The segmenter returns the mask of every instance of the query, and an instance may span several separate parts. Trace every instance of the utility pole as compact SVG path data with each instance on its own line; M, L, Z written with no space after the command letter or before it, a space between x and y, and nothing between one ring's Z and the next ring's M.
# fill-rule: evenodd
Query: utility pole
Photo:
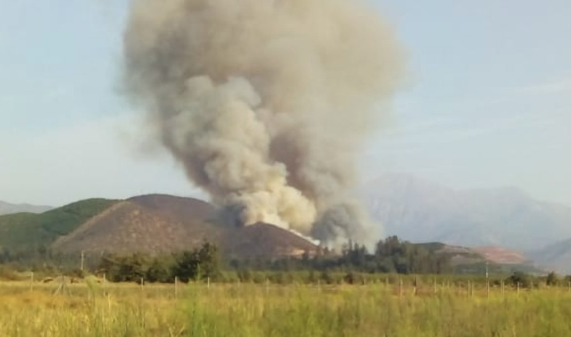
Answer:
M85 255L83 250L81 251L81 255L80 270L83 271L84 269L84 259Z

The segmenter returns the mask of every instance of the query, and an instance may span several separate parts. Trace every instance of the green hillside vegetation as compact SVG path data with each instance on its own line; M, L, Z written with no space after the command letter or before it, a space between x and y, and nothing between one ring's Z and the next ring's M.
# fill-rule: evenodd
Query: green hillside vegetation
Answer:
M15 248L22 249L40 247L46 247L53 243L57 238L68 234L77 228L85 221L98 214L118 202L117 200L97 199L89 199L80 201L52 210L40 214L22 213L0 216L0 247L7 248Z

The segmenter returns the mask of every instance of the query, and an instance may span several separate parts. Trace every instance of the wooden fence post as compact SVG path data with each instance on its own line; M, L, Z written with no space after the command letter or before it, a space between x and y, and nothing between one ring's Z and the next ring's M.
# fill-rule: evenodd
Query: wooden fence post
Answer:
M175 298L178 297L178 276L175 276L174 281L174 288Z

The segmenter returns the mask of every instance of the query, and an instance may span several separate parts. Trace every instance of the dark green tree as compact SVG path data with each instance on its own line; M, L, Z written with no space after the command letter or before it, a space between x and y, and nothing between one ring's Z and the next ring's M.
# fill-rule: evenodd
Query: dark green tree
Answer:
M546 285L549 286L557 286L559 283L560 282L559 277L556 273L552 271L547 276L546 281Z
M186 282L193 280L208 279L215 280L221 275L220 266L220 260L218 248L214 245L205 241L199 250L182 252L178 257L174 269L173 267L174 276L177 276L181 281Z

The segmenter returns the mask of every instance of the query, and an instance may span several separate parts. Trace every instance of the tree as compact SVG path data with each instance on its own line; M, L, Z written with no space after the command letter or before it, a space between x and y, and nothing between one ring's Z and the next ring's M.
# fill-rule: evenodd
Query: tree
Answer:
M204 242L201 248L197 250L183 252L178 256L176 264L174 268L174 276L179 277L181 281L186 282L192 280L196 280L209 278L215 280L221 275L220 270L220 261L218 248L214 245L207 242Z
M199 277L204 279L209 278L215 280L220 277L220 258L219 251L217 246L208 242L204 242L202 246L198 252L199 272Z
M529 275L519 271L515 271L511 276L506 279L506 283L508 284L512 284L514 286L518 286L523 288L527 288L531 286L532 285L532 281Z
M184 251L178 255L175 266L173 269L174 276L178 277L182 282L189 282L190 280L197 279L199 269L199 265L198 256L196 251Z
M98 269L100 273L104 273L109 280L116 282L140 282L141 278L146 278L149 267L151 266L152 260L149 256L137 253L127 256L110 255L103 257L99 265Z
M156 282L163 283L172 282L174 278L172 275L173 262L171 260L173 259L160 258L156 257L153 261L147 271L146 279L150 282Z
M147 256L139 253L136 253L128 257L123 258L119 270L119 274L123 281L132 282L138 282L146 276L148 270L151 263L151 259Z
M546 285L549 286L554 286L558 285L559 281L559 277L556 273L552 271L547 276L546 281Z

